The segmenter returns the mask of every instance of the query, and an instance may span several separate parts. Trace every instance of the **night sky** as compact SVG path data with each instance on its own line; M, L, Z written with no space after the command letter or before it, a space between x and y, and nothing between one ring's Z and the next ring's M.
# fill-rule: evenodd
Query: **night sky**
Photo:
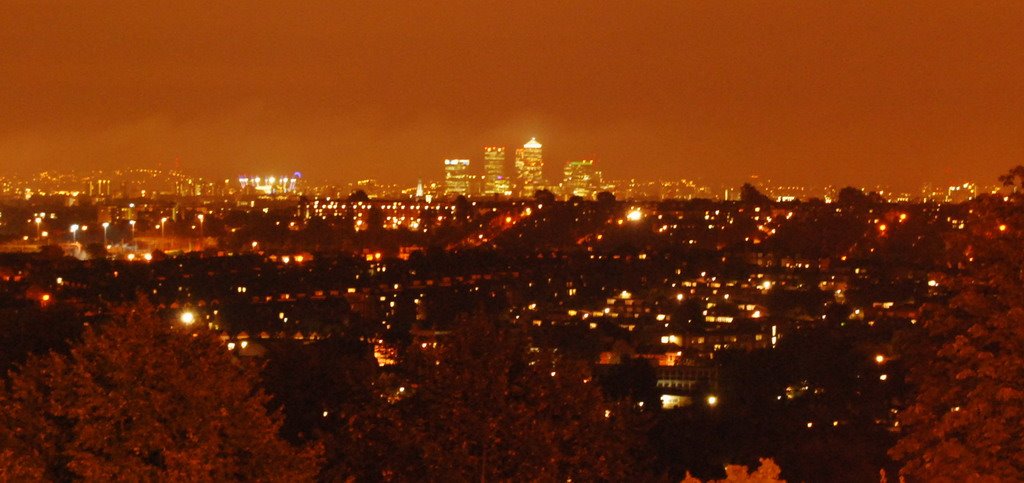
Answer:
M550 176L568 159L594 158L612 178L698 178L708 182L742 183L751 173L783 183L886 185L911 189L926 181L943 182L966 179L988 182L1024 159L1024 3L933 0L925 2L791 2L577 1L513 2L466 1L198 2L79 1L59 2L7 0L0 3L0 164L5 172L28 173L38 169L179 166L196 174L220 177L299 170L316 179L347 181L368 177L403 183L440 178L443 157L467 157L480 162L482 145L520 145L534 135L543 143Z

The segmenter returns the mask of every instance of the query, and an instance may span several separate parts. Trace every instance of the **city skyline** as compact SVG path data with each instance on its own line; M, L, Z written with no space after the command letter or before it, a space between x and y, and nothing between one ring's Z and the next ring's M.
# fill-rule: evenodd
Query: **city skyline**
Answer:
M0 93L0 161L9 173L43 169L164 165L219 178L243 172L283 172L300 165L310 177L338 181L371 177L407 185L435 173L438 158L479 159L481 145L517 146L534 135L545 143L545 158L556 164L575 159L596 159L609 178L699 178L724 184L754 174L792 184L889 184L903 189L970 180L983 182L1023 158L1024 55L1012 46L1021 44L1024 10L1014 5L964 6L955 1L916 5L842 5L805 3L778 10L765 5L643 4L592 9L581 3L474 4L459 2L429 7L408 2L344 7L319 2L296 9L265 4L249 10L185 3L161 8L109 1L101 5L58 4L54 9L13 2L2 6L4 92Z

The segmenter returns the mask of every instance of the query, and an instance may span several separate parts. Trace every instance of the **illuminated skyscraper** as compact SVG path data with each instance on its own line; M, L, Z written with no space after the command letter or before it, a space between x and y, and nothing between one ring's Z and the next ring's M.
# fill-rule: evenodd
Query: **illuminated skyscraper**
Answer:
M544 188L542 150L542 145L535 138L531 138L524 146L516 151L516 159L515 163L518 185L518 191L520 196L527 197L532 197L535 191Z
M567 162L564 169L563 174L564 175L561 187L562 194L569 196L578 196L589 199L600 189L601 179L601 173L594 169L594 160L577 160Z
M496 194L504 195L511 194L511 183L505 172L505 147L493 147L489 146L484 148L484 167L485 171L484 178L484 192L489 195Z
M445 179L445 188L446 194L463 195L468 195L470 190L470 183L471 177L468 172L470 160L466 159L444 159Z

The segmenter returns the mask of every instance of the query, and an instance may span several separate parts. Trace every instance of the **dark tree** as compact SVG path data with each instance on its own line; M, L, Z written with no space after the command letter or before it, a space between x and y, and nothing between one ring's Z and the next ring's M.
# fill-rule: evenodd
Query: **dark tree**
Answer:
M610 192L606 191L602 191L596 194L596 200L599 205L612 205L616 202L616 198L614 194Z
M553 203L556 199L554 194L550 190L544 189L536 190L534 194L534 200L540 203Z
M560 359L550 350L531 351L525 332L476 317L460 321L458 327L437 348L414 346L408 370L416 386L404 389L413 393L370 418L354 418L352 426L359 433L351 439L359 445L352 451L365 451L375 447L387 452L375 457L367 455L360 460L375 459L379 473L362 477L376 480L386 475L403 480L467 481L472 480L625 480L633 469L630 450L635 444L628 426L628 410L604 401L599 386L582 364Z
M0 473L24 477L42 475L49 480L185 480L276 480L285 481L308 480L315 476L319 468L317 450L294 448L279 438L280 415L266 412L267 396L254 385L258 374L254 366L235 359L216 335L201 329L193 331L160 319L146 304L139 304L97 330L88 330L81 343L73 345L68 356L52 354L30 358L0 394Z
M347 201L352 202L369 202L370 199L367 193L363 190L356 190L351 193L348 197Z
M748 204L761 205L770 204L771 200L754 186L749 183L745 183L740 190L740 199L742 203Z
M1024 254L1020 249L1024 241L1019 230L1024 224L1021 199L1014 197L1012 203L983 199L973 205L972 233L952 250L953 263L967 269L950 279L939 281L954 294L948 302L932 305L926 313L920 331L908 333L901 345L910 370L907 381L917 390L911 405L899 414L904 433L890 454L904 463L903 474L916 480L987 481L1021 481L1024 477L1024 393L1020 383L1024 378ZM1008 186L1016 186L1024 177L1024 168L1016 167L1000 179Z
M105 246L99 243L90 243L85 246L85 251L89 258L93 259L97 259L104 258L109 254Z

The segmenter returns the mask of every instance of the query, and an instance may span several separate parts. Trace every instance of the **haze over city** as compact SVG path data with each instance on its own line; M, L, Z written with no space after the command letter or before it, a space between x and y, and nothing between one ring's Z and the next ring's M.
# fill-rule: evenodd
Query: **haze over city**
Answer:
M1024 13L1012 1L970 6L955 1L846 4L807 1L782 7L764 3L632 2L599 6L583 2L303 3L255 2L242 6L184 2L156 6L120 1L95 3L55 2L46 6L19 1L0 4L0 65L4 86L0 93L0 163L7 173L27 174L38 170L165 166L211 177L231 177L244 172L304 172L308 177L341 182L370 177L409 185L419 178L439 178L442 158L480 159L482 145L518 146L535 135L544 144L549 176L570 159L595 159L608 178L688 178L737 185L754 173L783 183L879 185L912 190L924 183L987 182L1024 156L1024 51Z
M169 2L0 0L0 481L234 481L347 482L466 481L705 482L1024 481L1024 2L791 2L595 1Z

